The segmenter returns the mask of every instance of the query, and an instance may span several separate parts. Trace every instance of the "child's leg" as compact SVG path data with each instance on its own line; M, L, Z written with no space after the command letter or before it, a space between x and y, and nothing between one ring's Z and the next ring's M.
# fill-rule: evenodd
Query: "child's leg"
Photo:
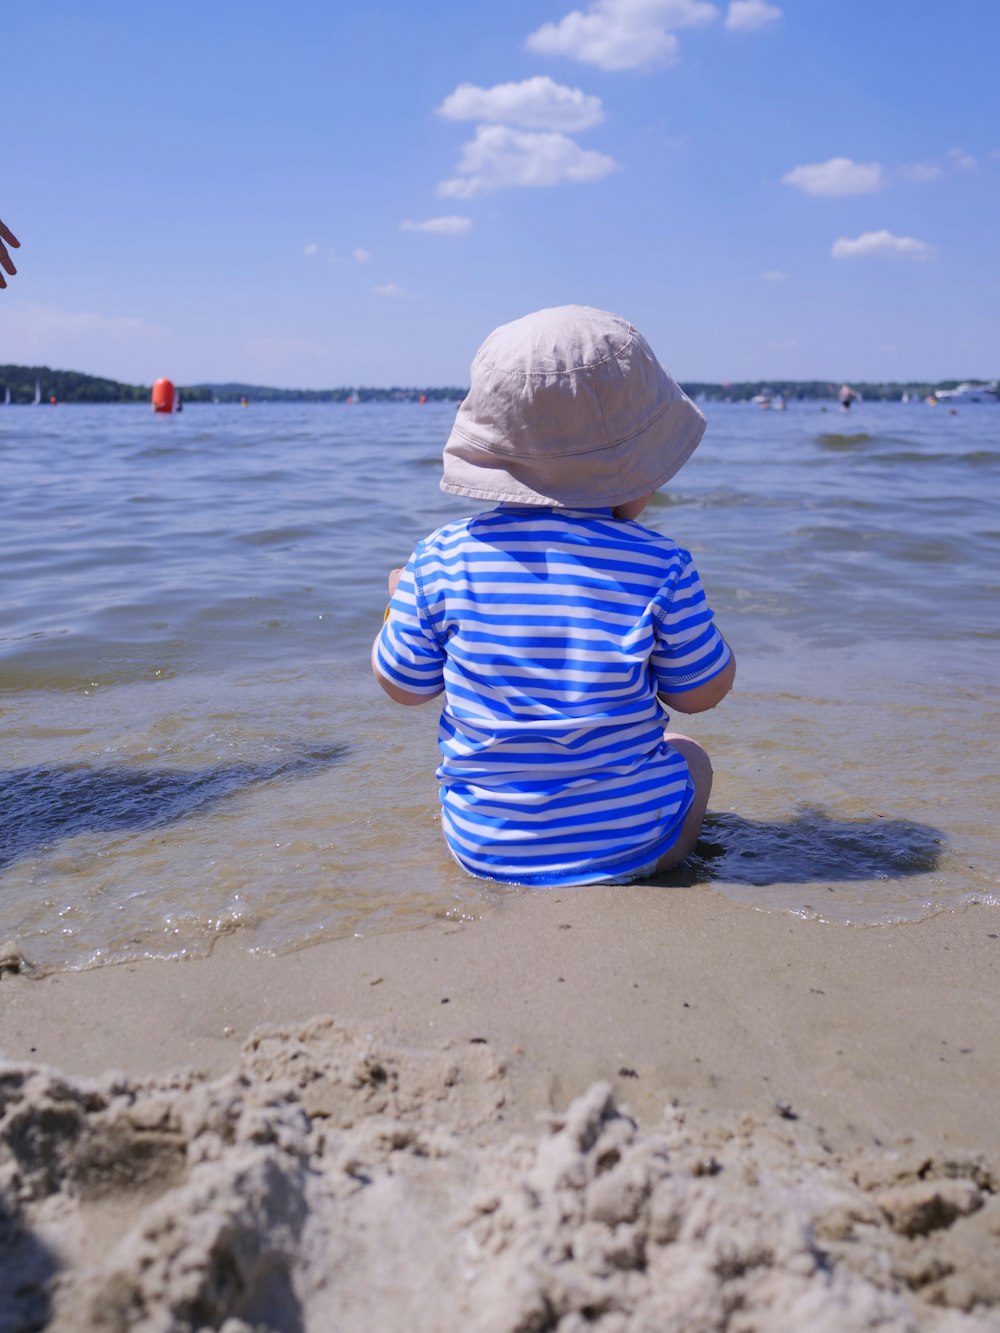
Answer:
M706 811L712 787L713 771L708 754L699 744L690 738L679 734L667 732L664 737L670 746L686 759L695 790L694 798L677 841L657 863L657 871L665 870L678 864L694 849Z

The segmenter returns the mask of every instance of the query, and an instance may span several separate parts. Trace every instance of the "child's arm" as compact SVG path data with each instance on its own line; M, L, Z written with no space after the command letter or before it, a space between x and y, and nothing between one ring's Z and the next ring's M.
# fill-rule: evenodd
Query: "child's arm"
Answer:
M425 703L439 696L443 689L439 689L432 693L419 693L406 690L387 678L378 669L378 652L381 633L373 641L371 656L371 667L376 680L384 692L394 701L405 706L413 706ZM392 570L388 577L388 587L390 599L395 592L404 569L398 568ZM387 609L386 618L390 614Z
M377 635L372 647L371 661L373 673L377 682L385 693L397 703L408 706L423 704L434 698L438 697L442 691L438 690L433 694L420 694L404 690L381 674L378 668L377 657L379 638Z
M715 675L708 680L690 689L668 693L660 692L657 696L668 710L689 714L699 713L714 708L731 690L736 674L736 656L729 647L730 656L725 666Z

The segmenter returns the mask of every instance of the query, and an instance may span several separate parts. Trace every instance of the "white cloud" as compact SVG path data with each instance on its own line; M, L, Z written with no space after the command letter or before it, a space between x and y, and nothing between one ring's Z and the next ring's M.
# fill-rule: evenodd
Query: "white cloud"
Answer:
M932 161L922 161L903 165L898 168L898 173L903 179L913 182L925 182L940 178L946 169L958 172L974 173L980 171L980 164L975 156L960 148L952 148L946 153L944 163ZM990 156L1000 156L1000 154L990 154Z
M595 0L586 11L573 10L556 23L546 23L527 38L526 45L533 52L544 55L565 56L612 71L669 64L677 60L679 45L674 30L712 22L720 13L715 5L701 0Z
M816 196L841 196L874 192L881 188L884 182L882 166L878 163L857 163L846 157L834 157L823 163L797 166L782 177L782 183L793 186L808 194Z
M763 280L770 282L783 282L788 280L789 276L787 272L779 270L768 270L761 275Z
M836 259L847 259L871 257L908 258L915 260L927 260L933 251L929 245L912 237L898 237L884 229L863 234L854 239L840 238L835 241L831 250L831 256Z
M731 0L725 20L725 28L734 31L749 31L758 29L781 19L784 15L780 8L763 0Z
M376 294L384 298L395 299L403 299L412 297L413 293L406 288L398 284L391 282L374 286L373 290Z
M464 216L442 216L421 221L405 220L400 224L401 231L418 232L440 235L458 235L466 233L473 227L472 219Z
M311 242L304 247L303 252L306 256L314 256L318 253L320 248L318 244L319 243Z
M455 178L441 182L437 191L445 197L466 198L489 191L507 187L539 187L568 183L583 183L601 179L615 168L614 158L595 151L584 149L562 133L518 131L505 126L479 126L475 139L464 145Z
M581 90L558 84L547 76L537 76L518 83L510 82L485 88L469 83L461 83L437 108L437 113L448 119L500 123L528 129L545 129L567 131L579 131L596 125L605 117L600 97L586 95Z
M352 251L352 257L355 262L360 265L367 263L371 256L369 251L362 248L357 248Z
M916 183L924 183L938 178L942 173L942 169L939 163L925 161L902 165L898 169L899 175L905 180Z
M946 155L949 161L956 169L966 171L974 171L978 169L978 161L973 155L960 148L951 148Z

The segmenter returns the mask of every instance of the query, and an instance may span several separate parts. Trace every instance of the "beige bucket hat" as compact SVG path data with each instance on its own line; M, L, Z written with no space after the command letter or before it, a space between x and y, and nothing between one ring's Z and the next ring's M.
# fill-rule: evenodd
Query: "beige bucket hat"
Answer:
M544 309L497 328L482 344L472 364L470 392L459 408L444 454L443 491L489 501L564 507L601 507L622 504L658 489L678 471L699 444L706 426L705 418L654 356L645 340L625 319L584 305Z

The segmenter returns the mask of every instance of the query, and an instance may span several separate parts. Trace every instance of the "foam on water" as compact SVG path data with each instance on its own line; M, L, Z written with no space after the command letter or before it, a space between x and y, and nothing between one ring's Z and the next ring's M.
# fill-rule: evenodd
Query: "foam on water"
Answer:
M477 916L513 890L469 879L449 859L440 836L435 785L435 709L396 709L368 679L368 650L385 602L385 571L404 561L417 538L465 509L436 488L438 457L453 409L434 405L199 407L167 419L130 407L0 410L0 554L5 596L0 618L0 700L4 740L0 773L0 941L16 938L29 959L46 968L206 952L220 933L238 932L248 948L284 951L330 935L415 928L443 915ZM709 408L710 431L695 458L651 506L646 521L693 549L721 625L739 653L738 689L716 712L673 722L705 742L716 764L716 788L697 857L649 891L701 886L756 907L879 926L998 898L997 803L996 493L1000 410L985 406L945 418L921 407L865 405L836 433L815 405L794 405L780 417L735 405Z

